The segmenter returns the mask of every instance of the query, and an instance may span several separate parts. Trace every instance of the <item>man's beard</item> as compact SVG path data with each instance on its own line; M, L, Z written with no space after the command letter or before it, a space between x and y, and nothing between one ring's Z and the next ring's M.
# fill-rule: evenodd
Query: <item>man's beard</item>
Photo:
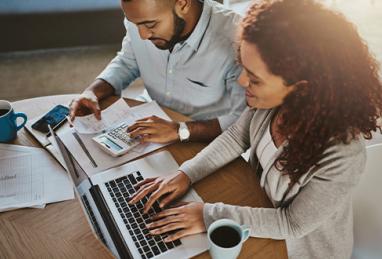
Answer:
M174 30L173 35L170 40L159 39L165 41L165 44L163 45L157 46L159 45L155 45L156 47L162 50L168 50L166 49L172 50L175 45L179 42L183 41L184 39L188 37L188 35L184 37L181 37L182 32L183 32L186 25L186 24L185 20L178 16L174 10L173 9L174 25ZM154 40L159 38L150 38L150 40Z

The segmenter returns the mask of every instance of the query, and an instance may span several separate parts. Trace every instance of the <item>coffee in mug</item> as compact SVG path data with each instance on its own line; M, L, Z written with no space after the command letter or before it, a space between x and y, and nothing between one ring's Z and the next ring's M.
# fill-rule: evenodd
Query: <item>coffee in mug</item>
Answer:
M221 247L228 248L233 247L240 243L241 239L240 233L235 229L229 226L222 226L217 228L213 231L212 232L210 236L212 242Z
M249 235L249 227L242 225L240 225L234 221L229 219L221 219L212 223L208 228L208 232L209 250L210 254L213 259L235 259L239 254L243 243L248 239Z
M2 116L9 112L9 109L0 109L0 116Z

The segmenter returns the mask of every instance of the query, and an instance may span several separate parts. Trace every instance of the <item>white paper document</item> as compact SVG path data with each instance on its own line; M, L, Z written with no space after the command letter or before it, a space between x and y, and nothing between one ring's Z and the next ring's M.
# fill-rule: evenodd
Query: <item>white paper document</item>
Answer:
M97 119L94 114L89 115L85 116L76 117L72 123L76 131L81 134L91 134L100 133L106 130L110 127L114 126L123 122L129 117L134 120L137 118L132 114L128 111L130 111L129 107L125 101L121 98L106 109L101 112L101 120Z
M32 154L25 154L23 155L9 156L0 158L0 212L12 208L27 207L45 204L44 203L44 179L43 174L32 170Z
M70 129L58 134L63 143L72 154L81 167L89 176L105 170L125 163L131 160L165 146L166 144L145 143L137 146L121 157L113 157L103 151L92 139L96 134L76 134L75 129ZM125 113L123 122L130 124L132 124L138 119L154 115L162 118L166 120L171 120L165 112L160 107L156 102L151 102L129 108L127 113ZM109 120L103 114L105 120Z
M74 198L73 186L66 172L46 151L40 148L27 147L14 145L0 144L0 211L4 211L24 207L44 207L46 203L50 203Z

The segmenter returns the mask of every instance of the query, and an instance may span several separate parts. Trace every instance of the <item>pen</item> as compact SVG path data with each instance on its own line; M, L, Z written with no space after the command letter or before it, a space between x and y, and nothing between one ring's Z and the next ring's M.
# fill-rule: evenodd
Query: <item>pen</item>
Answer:
M71 122L69 117L67 115L62 121L53 128L53 131L57 130L60 126L61 127L67 120L70 124L71 126L72 124L72 122ZM46 135L47 138L51 136L51 132L48 132Z
M88 157L91 163L94 168L98 167L98 166L92 157L85 145L77 133L77 132L73 131L75 132L72 132L72 134L77 141L87 157Z
M74 125L70 117L71 116L66 116L66 119L71 127L74 127Z

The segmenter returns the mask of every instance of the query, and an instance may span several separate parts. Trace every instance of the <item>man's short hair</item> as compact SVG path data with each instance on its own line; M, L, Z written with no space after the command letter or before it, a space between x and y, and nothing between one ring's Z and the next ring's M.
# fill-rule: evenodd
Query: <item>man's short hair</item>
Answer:
M173 0L153 0L155 1L159 1L165 4L173 3L175 1ZM130 2L134 0L132 0L121 0L124 2Z

